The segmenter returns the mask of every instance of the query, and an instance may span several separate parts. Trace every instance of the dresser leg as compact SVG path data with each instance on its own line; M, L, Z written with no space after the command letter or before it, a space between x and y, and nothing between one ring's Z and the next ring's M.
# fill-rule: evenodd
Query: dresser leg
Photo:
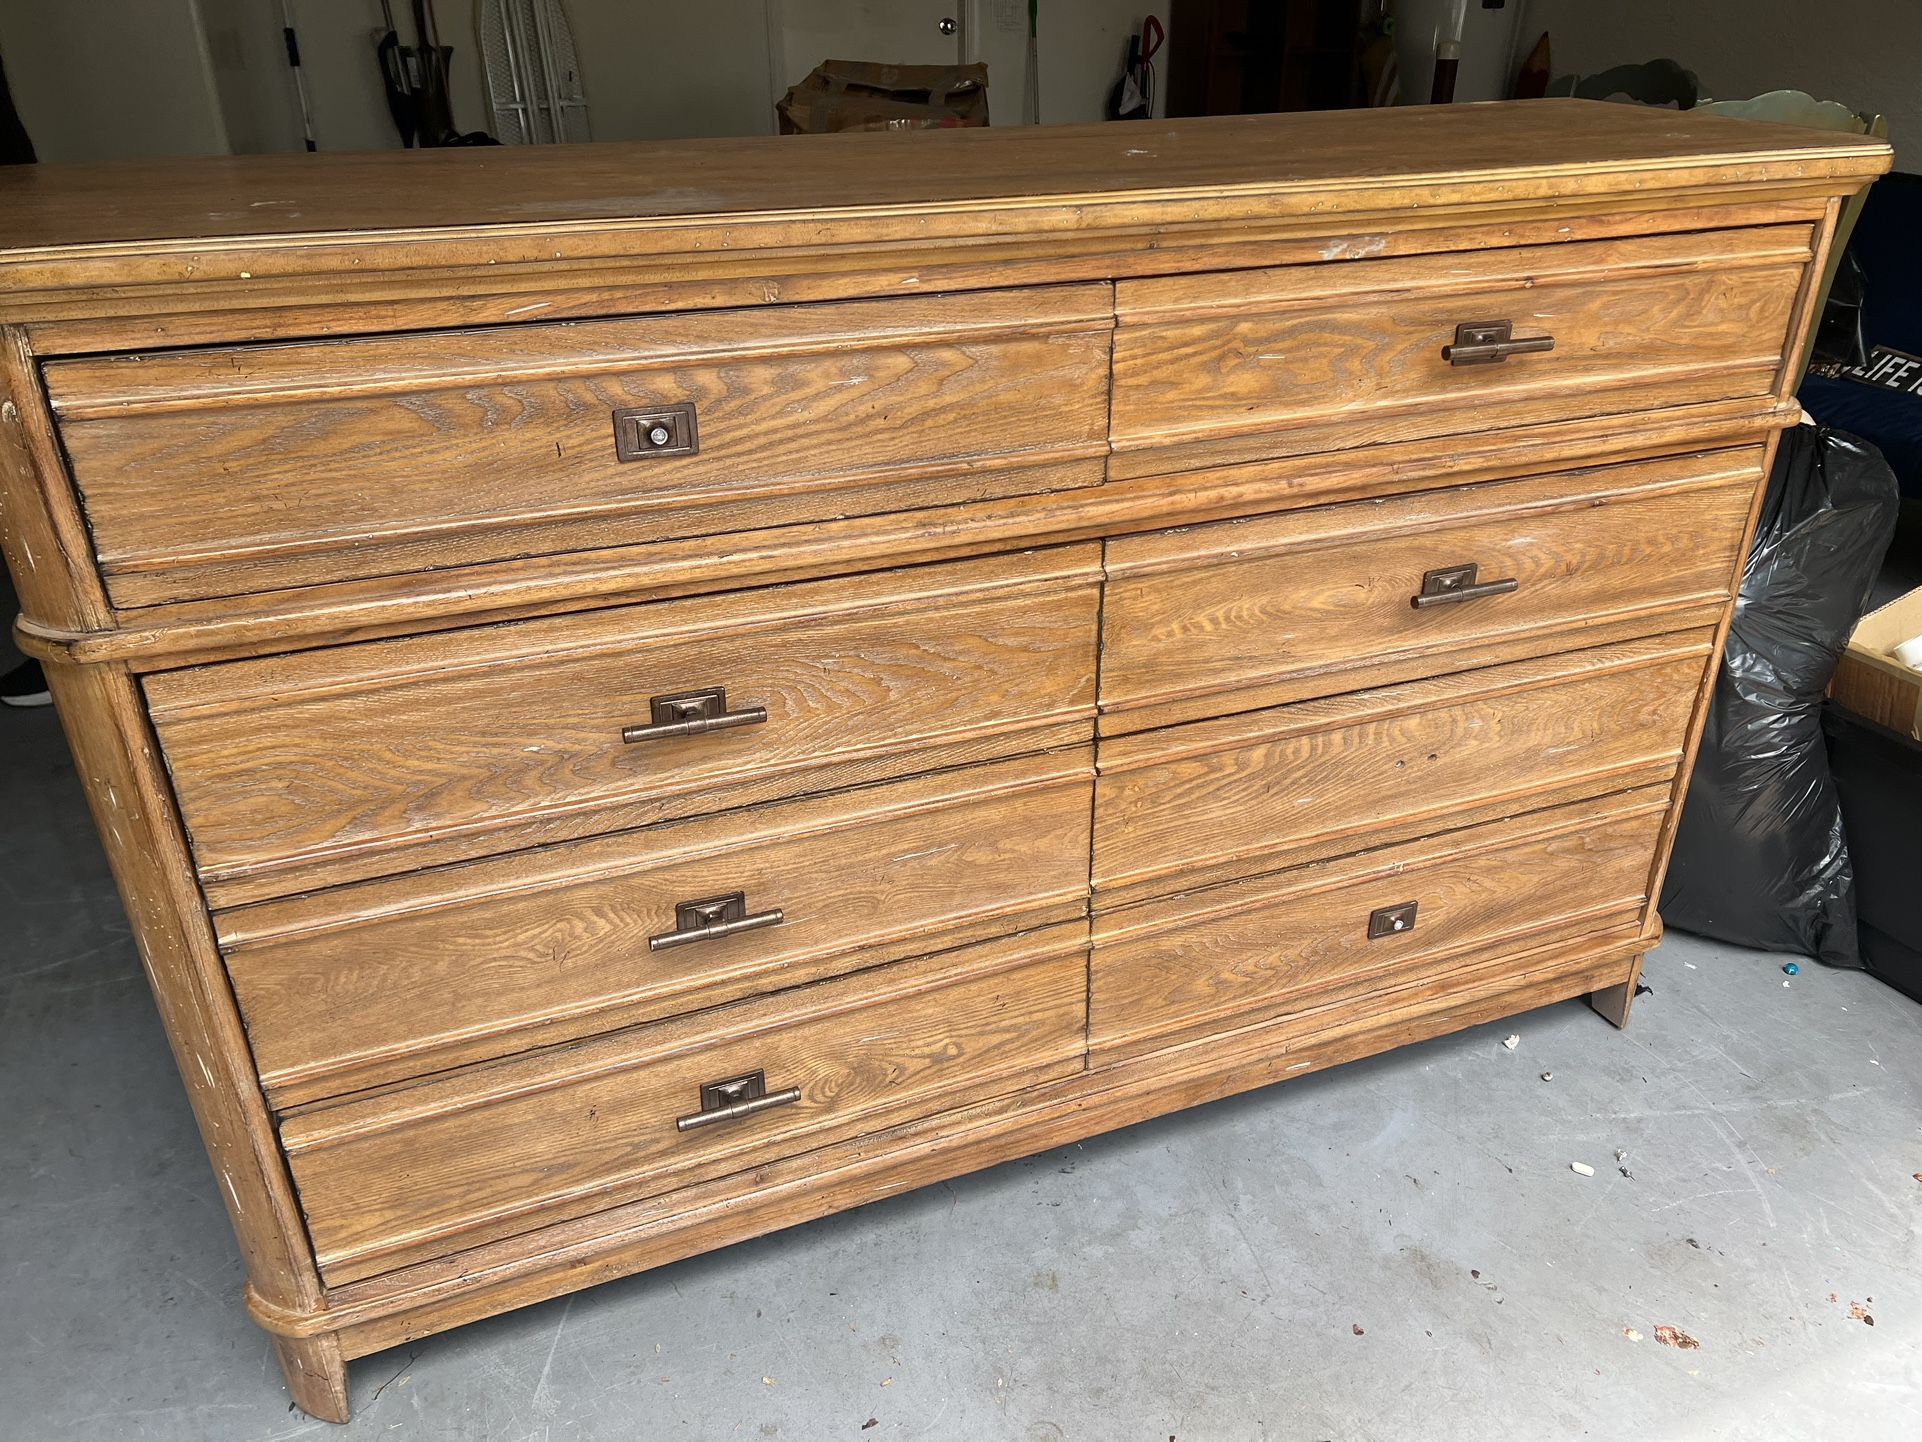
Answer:
M316 1419L336 1423L346 1423L350 1417L346 1365L337 1338L331 1333L304 1339L273 1337L273 1345L293 1401L305 1412Z
M1619 985L1589 993L1587 999L1592 1008L1618 1028L1626 1028L1636 992L1643 959L1639 954L1633 959L1627 979Z

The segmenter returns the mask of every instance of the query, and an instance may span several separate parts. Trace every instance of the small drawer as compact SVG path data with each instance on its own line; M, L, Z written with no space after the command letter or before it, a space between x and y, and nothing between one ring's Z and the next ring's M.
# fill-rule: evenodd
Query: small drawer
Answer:
M211 900L218 906L959 763L1087 740L1093 715L1099 548L1087 545L201 666L146 679L153 719Z
M1617 930L1638 935L1671 788L1653 787L1157 901L1097 914L1090 991L1090 1054L1095 1061L1110 1060L1408 985L1547 944Z
M324 1280L333 1285L726 1174L1079 1071L1083 1066L1087 947L1085 922L1051 928L446 1076L410 1087L283 1117L281 1134Z
M1104 478L1112 300L1106 284L702 313L56 361L44 375L112 598L122 607L248 593L466 564L1092 485Z
M1096 789L1093 874L1096 905L1107 907L1638 786L1671 781L1679 766L1716 631L1704 628L1104 740Z
M1231 713L1721 620L1762 469L1762 448L1747 448L1315 509L1111 540L1102 633L1101 728L1104 735Z
M215 922L263 1083L276 1105L308 1101L677 1014L1085 914L1092 758L1085 747L685 821L226 911Z
M1114 476L1135 476L1365 445L1771 394L1776 389L1796 297L1811 256L1812 229L1797 224L1127 281L1118 284L1113 393Z

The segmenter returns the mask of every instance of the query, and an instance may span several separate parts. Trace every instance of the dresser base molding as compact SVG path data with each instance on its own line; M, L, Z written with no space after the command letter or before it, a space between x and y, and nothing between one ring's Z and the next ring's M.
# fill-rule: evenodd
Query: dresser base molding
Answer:
M329 1291L320 1309L299 1311L273 1306L248 1287L245 1304L256 1322L272 1334L297 1402L318 1417L345 1419L344 1382L336 1412L334 1384L348 1360L587 1286L624 1277L913 1189L1307 1073L1569 999L1633 993L1643 954L1660 941L1659 921L1641 933L1619 931L1463 968L1444 991L1421 985L1261 1023L770 1164L751 1173L753 1190L744 1194L741 1177L724 1178Z

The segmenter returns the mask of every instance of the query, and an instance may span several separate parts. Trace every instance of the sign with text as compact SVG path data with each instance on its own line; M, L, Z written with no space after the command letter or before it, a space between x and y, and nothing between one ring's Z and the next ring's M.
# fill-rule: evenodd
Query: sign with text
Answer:
M1842 375L1862 383L1907 394L1922 396L1922 358L1882 346L1875 346L1861 365L1843 371Z

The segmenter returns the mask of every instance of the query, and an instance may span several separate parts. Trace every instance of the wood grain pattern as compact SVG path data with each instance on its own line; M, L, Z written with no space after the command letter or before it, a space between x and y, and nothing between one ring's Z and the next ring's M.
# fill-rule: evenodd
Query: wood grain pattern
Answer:
M276 1106L298 1103L767 992L1086 913L1091 751L1085 747L706 818L224 912L216 920L263 1083ZM650 954L645 938L674 931L676 904L744 889L750 909L781 908L781 925Z
M1887 143L1860 136L1753 124L1710 115L1640 114L1585 101L1556 100L1460 108L1248 116L954 133L653 142L566 146L542 155L505 151L437 156L385 152L329 156L323 170L301 157L227 157L65 167L7 176L0 253L77 252L58 257L75 268L126 258L113 251L164 241L242 243L278 236L386 243L432 231L485 231L446 238L560 245L595 232L597 224L772 217L824 226L824 212L869 209L903 223L994 217L1007 229L1037 202L1191 192L1257 199L1285 192L1305 210L1337 215L1409 180L1553 196L1565 190L1701 192L1700 167L1720 166L1773 189L1815 175L1845 178L1886 168ZM670 184L637 184L638 177L675 177ZM299 200L252 203L281 191ZM835 230L856 245L873 237Z
M1093 884L1101 908L1339 853L1674 778L1715 634L1701 629L1102 741L1095 801Z
M1640 116L1588 102L1556 100L1467 109L1249 117L903 137L786 137L772 150L753 140L571 148L560 155L330 156L326 173L269 159L89 168L86 174L19 174L0 183L0 320L32 320L46 344L97 351L132 333L144 343L198 344L248 334L327 334L332 326L397 329L563 314L621 314L678 291L680 305L725 305L810 297L809 277L854 270L859 294L977 285L1105 276L1168 244L1221 245L1254 225L1330 241L1464 225L1493 229L1548 217L1822 200L1888 168L1883 142L1698 116ZM1019 263L1064 254L1083 257L1080 268ZM636 185L635 176L686 178L686 183Z
M1578 644L1586 628L1639 618L1645 634L1687 624L1672 617L1691 607L1725 607L1743 525L1762 477L1759 450L1742 450L1231 523L1108 542L1101 682L1102 732L1108 734L1458 669L1475 664L1467 647L1501 641L1512 659ZM1421 610L1410 605L1428 569L1477 563L1482 580L1515 579L1515 592Z
M339 881L699 812L819 788L823 769L861 765L868 779L922 769L926 747L965 747L974 759L1087 737L1092 714L1097 552L1081 547L269 658L158 675L146 682L156 728L195 840L196 859L218 905ZM622 727L649 721L649 697L724 685L731 706L766 706L767 723L676 739L622 744Z
M280 1335L338 1329L344 1345L357 1357L455 1325L652 1267L1125 1125L1583 994L1617 978L1633 956L1657 938L1628 930L1463 963L1442 985L1418 984L1241 1027L1199 1043L1179 1045L757 1168L750 1176L721 1179L328 1291L328 1310L321 1316L290 1315L248 1298L255 1320ZM755 1205L741 1205L750 1185Z
M220 962L209 922L195 892L186 844L134 683L124 674L108 668L51 666L46 676L185 1089L218 1183L217 1189L240 1248L250 1293L281 1309L311 1312L322 1306L322 1290L283 1156L251 1064L244 1029ZM319 1416L345 1421L344 1363L336 1346L321 1341L284 1350L296 1396Z
M1778 226L1726 233L1639 238L1349 264L1124 282L1117 289L1113 416L1117 477L1482 429L1496 406L1508 425L1768 394L1775 384L1798 281L1812 255L1809 226ZM1460 322L1511 320L1516 336L1552 336L1555 350L1484 365L1452 366L1442 355Z
M223 276L203 285L3 293L39 355L74 355L148 348L269 341L671 312L904 295L953 293L1396 255L1432 254L1505 246L1822 220L1833 184L1816 177L1788 185L1725 184L1693 205L1677 195L1657 196L1624 211L1622 197L1596 192L1566 196L1545 218L1538 201L1489 196L1468 205L1341 213L1342 233L1330 235L1330 218L1308 214L1243 216L1227 229L1204 216L1219 204L1161 204L1137 226L1105 229L1059 225L1041 235L1002 232L920 240L899 239L879 250L795 244L757 252L700 249L499 263L476 273L442 269L438 290L425 294L410 274L252 280L242 286Z
M271 1345L294 1405L319 1420L344 1424L351 1419L346 1361L340 1337L331 1331L303 1338L271 1335Z
M0 550L12 576L16 597L24 613L50 624L82 630L109 625L111 614L86 528L61 459L56 429L40 386L32 353L19 329L0 327Z
M749 1167L938 1110L1078 1072L1083 1064L1086 975L1086 923L1075 923L852 977L449 1076L397 1092L294 1114L281 1123L323 1275L333 1284ZM674 1119L697 1110L700 1084L764 1069L770 1091L798 1086L799 1102L730 1124L677 1134Z
M1628 428L1617 417L1490 430L1447 443L1405 442L1105 484L1064 493L1009 498L721 536L655 543L307 588L250 598L244 607L227 600L176 603L117 614L112 630L74 631L27 619L19 631L21 644L36 653L87 663L114 662L142 672L615 604L700 594L880 568L994 554L1352 500L1443 489L1461 484L1763 442L1802 414L1795 405L1739 401L1647 413Z
M347 1357L992 1162L1566 996L1625 1021L1705 697L1775 435L1784 424L1840 202L1889 163L1880 142L1625 107L1559 102L1021 132L263 161L0 174L0 537L30 609L21 638L45 658L248 1263L249 1295L301 1407L345 1417ZM599 459L586 420L620 399L694 397L703 452L643 485ZM631 967L679 891L779 888L781 926ZM655 694L722 683L768 727L629 751L614 740ZM1442 326L1499 317L1559 326L1559 349L1478 373L1436 370ZM674 1133L699 1083L761 1065L805 1099L710 1132ZM1424 570L1473 562L1523 589L1439 612L1407 606ZM1392 904L1423 886L1415 930L1358 944L1352 907Z
M1089 998L1090 1063L1161 1047L1176 1039L1219 1032L1239 1018L1271 1014L1377 989L1390 977L1438 971L1467 951L1521 950L1529 940L1582 935L1641 923L1648 898L1644 888L1669 797L1665 786L1405 844L1097 916ZM1411 902L1419 905L1413 926L1400 934L1369 937L1370 913Z
M1106 458L1109 288L1081 287L466 332L408 341L380 339L115 357L50 365L48 386L114 601L123 606L266 590L614 544L682 537L1100 483ZM615 410L694 404L698 452L623 461L615 454ZM1009 393L1046 394L1046 406L1009 406Z

